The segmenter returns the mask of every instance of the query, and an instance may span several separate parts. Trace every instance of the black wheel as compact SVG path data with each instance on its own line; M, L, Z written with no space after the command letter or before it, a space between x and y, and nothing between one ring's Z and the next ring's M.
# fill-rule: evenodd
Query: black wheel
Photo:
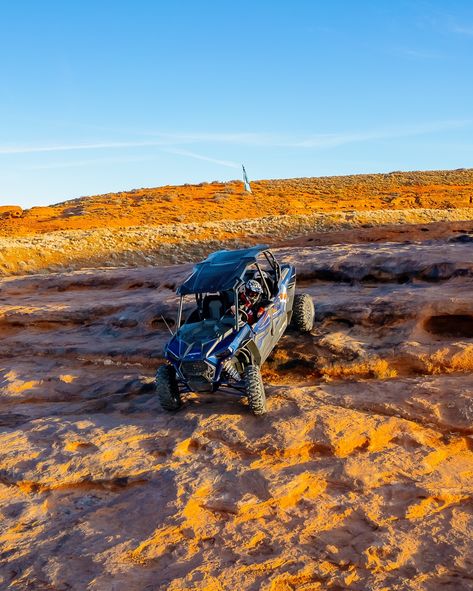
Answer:
M257 416L262 415L266 413L266 397L264 387L261 376L260 367L253 365L248 365L244 370L244 377L246 392L250 409L253 414Z
M174 369L171 365L163 365L158 368L155 379L156 385L156 389L161 406L165 410L172 411L177 410L181 407L182 403Z
M311 297L307 294L296 294L294 297L292 318L291 323L292 326L301 332L309 332L313 328L315 312L314 305Z

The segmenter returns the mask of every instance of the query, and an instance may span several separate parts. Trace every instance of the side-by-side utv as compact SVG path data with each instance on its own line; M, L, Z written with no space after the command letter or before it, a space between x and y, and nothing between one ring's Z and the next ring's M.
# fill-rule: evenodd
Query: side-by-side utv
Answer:
M161 405L165 410L176 411L182 404L182 397L186 392L209 393L219 390L247 398L250 409L256 416L266 413L266 398L260 368L290 323L303 333L312 330L314 318L314 306L311 297L306 294L295 294L296 273L293 265L278 262L265 245L246 249L217 251L196 265L192 273L176 291L180 298L175 333L165 347L165 356L167 363L159 368L156 375L156 386ZM240 294L250 279L258 280L262 289L259 317L250 325L247 312L241 304Z

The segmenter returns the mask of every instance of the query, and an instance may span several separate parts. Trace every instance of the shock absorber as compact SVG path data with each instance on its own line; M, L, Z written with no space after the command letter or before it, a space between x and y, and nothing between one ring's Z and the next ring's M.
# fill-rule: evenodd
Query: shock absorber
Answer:
M240 380L240 376L238 372L230 360L227 360L223 362L223 368L226 375L231 379L235 381L239 381Z

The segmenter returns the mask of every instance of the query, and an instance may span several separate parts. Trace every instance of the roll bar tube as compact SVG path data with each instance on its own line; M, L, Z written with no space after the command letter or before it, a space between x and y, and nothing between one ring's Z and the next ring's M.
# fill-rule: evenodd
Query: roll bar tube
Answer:
M278 283L281 276L281 269L279 264L276 260L274 256L271 251L267 250L263 252L263 253L270 266L275 270L276 278L277 279Z
M237 280L235 284L234 285L233 289L235 296L235 330L238 331L239 327L239 290L243 283L241 280Z

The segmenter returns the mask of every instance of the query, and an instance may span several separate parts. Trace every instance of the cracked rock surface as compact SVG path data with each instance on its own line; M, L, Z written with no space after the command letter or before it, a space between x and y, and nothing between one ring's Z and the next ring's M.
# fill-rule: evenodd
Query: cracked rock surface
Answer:
M162 412L154 392L153 377L168 335L163 318L172 326L176 301L174 290L192 268L187 264L153 268L93 270L3 278L0 287L0 589L49 591L238 590L252 591L373 590L473 590L473 241L443 239L403 244L396 242L311 246L306 243L280 248L278 255L297 264L300 291L308 292L315 301L316 321L312 333L302 336L288 330L264 367L269 414L259 418L250 415L245 404L225 395L191 395L178 413Z

